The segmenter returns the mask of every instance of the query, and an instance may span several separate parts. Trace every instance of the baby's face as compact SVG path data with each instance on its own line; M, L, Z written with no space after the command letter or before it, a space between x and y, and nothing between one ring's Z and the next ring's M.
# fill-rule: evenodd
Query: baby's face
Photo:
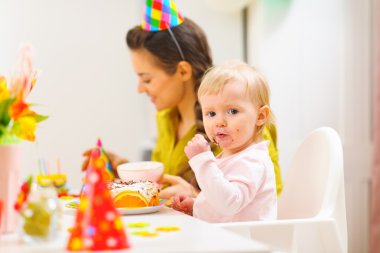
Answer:
M204 94L199 99L201 104L204 124L207 136L221 147L226 155L230 155L238 152L246 148L254 142L256 131L256 125L258 114L258 110L251 100L245 85L236 81L231 81L217 94Z

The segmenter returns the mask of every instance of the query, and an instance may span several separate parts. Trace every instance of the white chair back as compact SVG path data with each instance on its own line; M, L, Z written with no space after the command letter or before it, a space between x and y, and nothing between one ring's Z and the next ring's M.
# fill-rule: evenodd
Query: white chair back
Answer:
M313 131L306 137L297 150L295 155L288 170L283 190L278 201L278 219L310 218L318 215L322 215L326 217L331 216L336 202L338 190L340 184L339 180L343 175L343 153L340 139L336 131L328 127L322 127Z

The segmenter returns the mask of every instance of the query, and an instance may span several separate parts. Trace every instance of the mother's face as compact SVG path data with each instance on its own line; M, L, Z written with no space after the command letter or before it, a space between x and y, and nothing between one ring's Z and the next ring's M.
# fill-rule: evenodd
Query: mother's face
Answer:
M161 67L156 64L156 58L145 49L131 50L131 59L134 70L138 77L138 93L146 93L150 97L151 101L155 106L158 111L169 108L175 107L182 101L186 91L179 74L177 70L173 75L167 74Z

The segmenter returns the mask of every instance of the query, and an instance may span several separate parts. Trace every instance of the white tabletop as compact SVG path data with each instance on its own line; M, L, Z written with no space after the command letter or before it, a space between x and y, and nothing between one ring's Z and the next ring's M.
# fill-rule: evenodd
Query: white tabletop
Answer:
M159 212L149 214L129 215L123 215L122 219L127 232L127 237L130 244L131 248L127 250L117 251L118 252L143 253L141 252L151 253L160 252L164 253L177 252L232 252L236 253L241 252L270 252L268 247L258 242L250 240L218 227L173 210L167 207L163 207ZM63 214L62 219L65 227L56 240L50 242L30 244L23 243L19 241L17 234L10 234L0 235L0 252L18 253L19 252L34 253L55 252L53 253L65 252L67 242L69 234L67 228L72 227L74 221L75 215L71 214ZM175 226L181 229L177 231L167 232L159 232L157 236L153 237L143 237L133 234L134 231L141 230L141 228L128 228L126 225L137 222L145 222L150 224L142 230L149 230L154 231L156 227L165 226Z

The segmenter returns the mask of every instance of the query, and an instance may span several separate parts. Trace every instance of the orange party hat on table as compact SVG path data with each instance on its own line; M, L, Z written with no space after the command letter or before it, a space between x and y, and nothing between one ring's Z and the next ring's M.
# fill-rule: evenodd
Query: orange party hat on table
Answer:
M94 148L91 155L90 163L86 177L86 186L81 196L79 207L77 212L75 225L71 233L67 246L67 250L74 251L88 251L111 250L125 249L130 247L124 229L120 216L113 203L113 201L104 179L104 170L106 165L102 159L100 148Z

